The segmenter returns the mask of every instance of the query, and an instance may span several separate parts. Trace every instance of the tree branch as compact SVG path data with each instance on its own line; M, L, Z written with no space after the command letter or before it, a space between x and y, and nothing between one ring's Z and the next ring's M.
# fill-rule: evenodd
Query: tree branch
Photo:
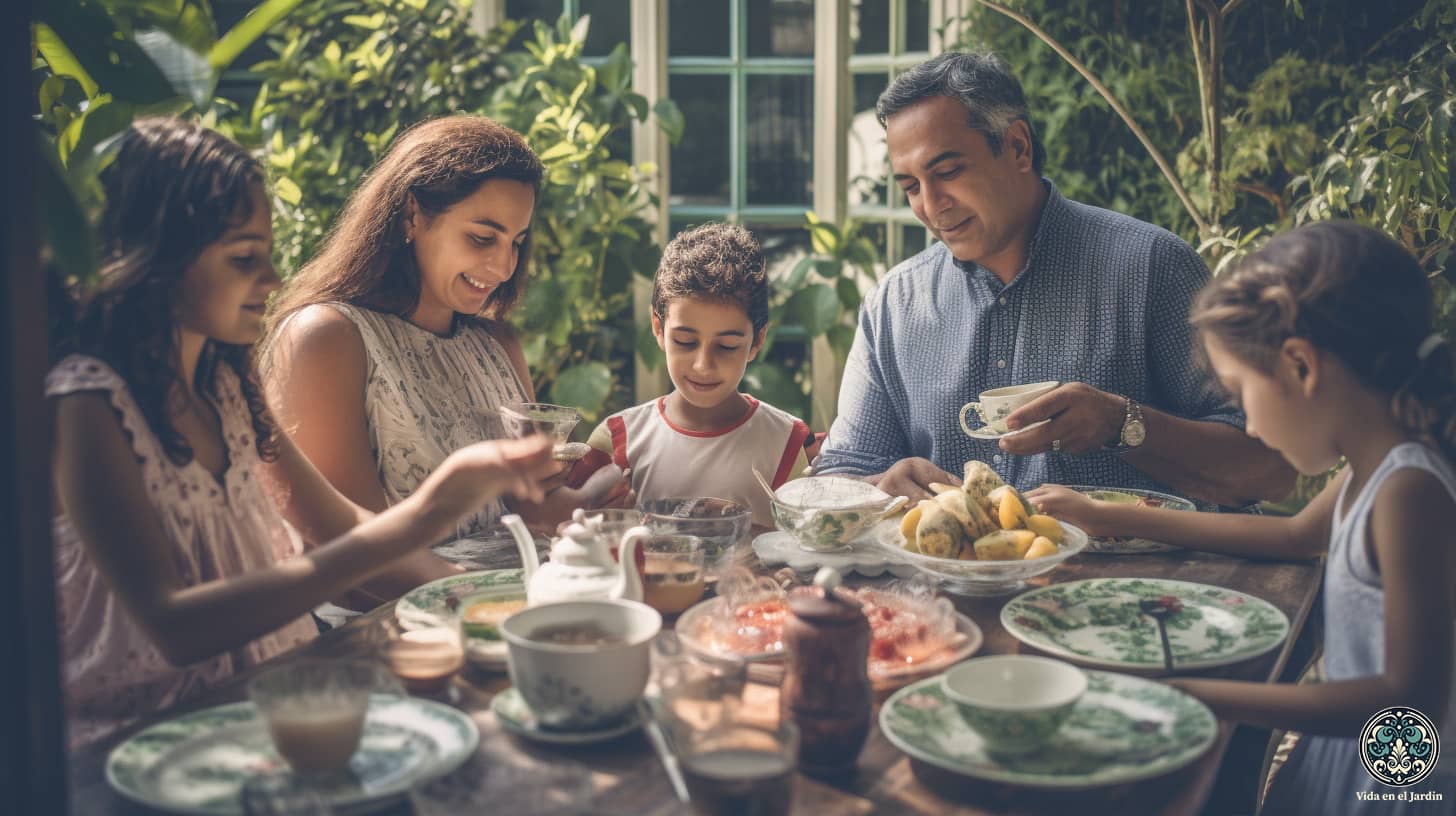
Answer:
M1197 226L1201 235L1207 235L1210 227L1200 214L1170 165L1126 109L1103 83L1098 80L1087 68L1046 32L1025 16L991 0L974 0L978 3L1017 22L1043 41L1088 81L1108 103L1149 153Z

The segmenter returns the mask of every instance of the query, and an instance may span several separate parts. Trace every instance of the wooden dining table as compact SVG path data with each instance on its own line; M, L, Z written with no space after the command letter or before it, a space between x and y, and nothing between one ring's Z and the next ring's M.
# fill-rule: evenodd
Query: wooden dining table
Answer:
M1084 813L1149 814L1252 813L1255 789L1269 733L1221 723L1214 745L1198 761L1165 776L1135 783L1073 792L1039 790L974 780L913 760L894 747L878 727L878 700L871 730L853 777L830 784L799 775L796 779L793 813L805 816L864 814L928 814L963 816L994 814ZM492 697L509 686L509 677L472 668L455 678L459 706L479 725L480 745L475 756L456 772L454 805L430 812L470 814L504 813L498 806L503 800L521 801L522 790L560 788L564 778L576 787L576 813L665 816L692 812L675 798L669 779L646 737L640 732L595 745L564 747L528 742L500 728L489 708ZM1092 578L1119 577L1161 578L1210 584L1250 594L1270 602L1290 618L1290 635L1276 650L1241 662L1188 675L1268 682L1291 679L1312 656L1318 627L1309 625L1321 582L1321 563L1257 561L1176 550L1134 555L1081 554L1028 583L1035 586ZM155 714L123 732L70 756L73 814L129 814L151 812L117 795L105 782L104 763L111 748L143 728L185 712L246 699L246 681L266 663L175 708ZM394 614L389 603L271 662L277 664L305 657L359 657L373 654L382 622ZM948 595L957 610L972 618L985 635L979 655L1034 652L1003 629L998 614L1010 596L985 598ZM736 560L760 572L774 572L760 563L746 542L735 551ZM776 710L776 688L755 685L749 692L759 703ZM850 574L846 583L875 585L891 579L887 574L876 579ZM497 567L519 566L515 553L502 553ZM408 815L412 805L402 801L383 812ZM510 774L492 772L508 764Z

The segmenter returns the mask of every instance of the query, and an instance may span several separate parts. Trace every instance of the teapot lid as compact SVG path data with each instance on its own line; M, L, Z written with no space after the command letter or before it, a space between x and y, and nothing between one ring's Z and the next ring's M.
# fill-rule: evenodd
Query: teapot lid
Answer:
M571 523L567 525L560 537L555 540L550 551L550 561L577 566L600 566L605 553L598 555L592 547L601 543L602 516L587 517L585 510L578 508L573 511Z

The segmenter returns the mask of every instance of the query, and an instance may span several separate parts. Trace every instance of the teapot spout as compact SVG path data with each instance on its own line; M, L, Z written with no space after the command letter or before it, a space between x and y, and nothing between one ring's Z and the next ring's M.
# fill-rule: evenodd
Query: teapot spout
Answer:
M644 526L630 528L623 537L619 552L620 575L609 597L640 602L643 598L643 586L641 576L638 572L636 554L650 534L650 530Z
M524 571L523 578L523 583L528 585L538 568L539 561L533 537L520 516L513 514L501 516L501 522L510 532L516 543Z

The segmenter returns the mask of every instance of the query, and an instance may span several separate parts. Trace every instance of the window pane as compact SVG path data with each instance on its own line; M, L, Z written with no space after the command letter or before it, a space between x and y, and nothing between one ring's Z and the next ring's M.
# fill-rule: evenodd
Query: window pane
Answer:
M851 0L850 34L854 54L884 54L889 52L889 30L890 0Z
M913 256L927 248L927 231L922 225L916 224L914 225L900 225L901 239L898 256L894 259L895 263Z
M540 19L554 24L561 15L563 10L563 0L506 0L505 9L507 18L516 20L531 19Z
M715 56L726 57L730 55L730 3L736 0L670 0L668 21L669 33L668 43L669 57L688 56Z
M812 0L748 0L747 29L748 57L812 57L814 46L814 12Z
M886 203L888 170L884 130L876 118L874 111L875 101L888 83L888 75L881 73L853 75L853 111L848 131L846 159L849 203L878 205Z
M812 197L812 132L813 96L812 76L747 76L747 202L751 204L810 204Z
M929 0L909 0L906 5L906 39L905 50L911 52L922 52L929 50L930 17Z
M579 7L581 16L591 15L590 28L583 52L585 56L607 56L619 42L630 45L630 0L581 0Z
M684 75L672 73L669 82L669 96L677 103L683 114L686 125L682 138L671 150L671 204L716 204L727 205L730 201L729 135L730 77L715 75Z

